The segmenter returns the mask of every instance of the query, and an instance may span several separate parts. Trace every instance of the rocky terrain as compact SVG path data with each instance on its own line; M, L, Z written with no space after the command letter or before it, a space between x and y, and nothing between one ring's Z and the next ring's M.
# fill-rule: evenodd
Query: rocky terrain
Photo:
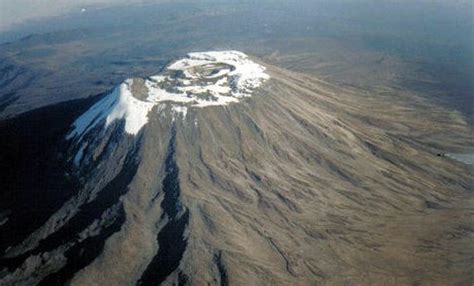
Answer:
M0 284L5 285L173 285L180 284L203 285L444 285L470 285L474 279L472 167L436 154L472 148L472 128L459 113L454 113L407 92L389 88L367 89L337 85L303 72L291 71L236 51L192 53L167 65L158 75L128 79L109 92L83 102L74 103L74 111L56 111L66 118L52 141L60 147L54 151L67 172L55 177L63 182L64 196L56 201L38 201L36 207L43 206L43 212L33 221L24 218L31 212L11 209L22 205L19 198L10 194L16 202L2 207L0 231L9 230L16 234L1 239ZM10 118L10 125L29 125ZM25 231L14 230L19 223L25 223ZM35 113L30 118L45 117ZM304 62L304 56L294 60Z

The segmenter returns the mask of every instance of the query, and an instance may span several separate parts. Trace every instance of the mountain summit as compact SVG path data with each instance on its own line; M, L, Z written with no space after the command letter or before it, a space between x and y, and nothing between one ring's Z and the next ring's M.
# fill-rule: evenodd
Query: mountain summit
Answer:
M251 96L253 91L269 78L264 67L249 60L245 54L235 51L225 51L217 52L191 53L185 58L170 64L162 74L145 79L128 79L107 96L101 100L79 118L74 124L75 128L67 137L70 138L81 135L100 123L105 117L107 126L112 122L118 119L125 119L125 131L130 134L136 134L148 120L148 113L154 106L164 102L174 103L174 110L186 114L187 106L198 107L221 105L238 102L242 98Z

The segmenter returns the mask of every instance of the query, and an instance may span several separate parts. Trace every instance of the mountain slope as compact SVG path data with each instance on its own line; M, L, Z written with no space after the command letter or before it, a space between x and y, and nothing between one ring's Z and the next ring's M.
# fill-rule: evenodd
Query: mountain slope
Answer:
M472 168L436 155L444 150L466 147L472 139L471 131L461 117L400 92L397 97L379 92L342 88L306 75L289 71L253 60L239 52L193 54L168 66L161 77L128 80L100 100L75 121L66 137L71 174L79 180L78 192L41 227L21 243L4 250L3 262L11 266L0 278L3 283L55 285L70 281L72 285L155 285L159 283L266 285L311 284L340 285L345 283L402 285L467 284L472 280L474 253L473 249ZM240 61L228 63L228 59L236 56L256 69L258 82L246 81L247 70L238 73Z

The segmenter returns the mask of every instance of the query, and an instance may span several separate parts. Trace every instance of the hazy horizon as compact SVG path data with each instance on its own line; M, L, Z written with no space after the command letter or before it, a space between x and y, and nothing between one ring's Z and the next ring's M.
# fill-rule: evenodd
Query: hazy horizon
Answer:
M8 31L12 29L17 25L30 21L45 20L52 17L63 16L70 13L75 14L79 14L87 11L81 9L96 8L104 8L110 6L121 5L125 4L129 5L133 4L157 2L164 2L157 0L80 0L74 1L66 0L48 0L44 1L24 0L13 1L5 0L0 0L0 33Z
M158 0L79 0L75 1L67 0L46 0L42 1L28 0L19 0L15 1L5 0L0 0L0 33L14 29L16 25L22 25L31 21L46 20L52 17L63 16L69 14L79 14L90 8L94 9L111 7L120 5L149 4L165 2L184 2L182 1ZM314 3L335 2L350 4L355 3L363 5L375 6L389 4L407 5L428 4L433 7L437 6L445 8L451 8L465 13L467 9L472 11L472 2L463 0L447 1L440 0L436 1L419 0L417 1L406 1L402 0L394 1L361 1L357 0L353 1L347 0L333 1L321 0ZM211 3L222 3L226 1L194 1L192 2ZM251 3L251 1L230 1L231 4L240 3ZM305 1L290 1L297 6L305 3ZM269 2L276 6L286 1L280 1L275 3ZM258 4L265 2L263 1Z

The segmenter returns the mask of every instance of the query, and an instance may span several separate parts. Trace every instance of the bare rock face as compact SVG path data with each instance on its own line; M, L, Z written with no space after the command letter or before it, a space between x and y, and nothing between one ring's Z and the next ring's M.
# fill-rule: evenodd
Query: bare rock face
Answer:
M469 144L469 129L459 117L418 99L386 97L377 93L339 87L305 74L296 73L251 60L243 53L230 51L196 53L170 64L162 74L145 79L129 79L94 104L74 122L66 136L71 175L79 178L80 186L76 194L43 225L20 244L7 249L2 259L18 261L0 276L0 282L22 284L123 285L189 284L194 285L341 285L348 283L359 285L464 284L472 279L472 210L470 167L436 155L435 150L443 145L464 146ZM441 142L439 137L450 132L460 135Z

